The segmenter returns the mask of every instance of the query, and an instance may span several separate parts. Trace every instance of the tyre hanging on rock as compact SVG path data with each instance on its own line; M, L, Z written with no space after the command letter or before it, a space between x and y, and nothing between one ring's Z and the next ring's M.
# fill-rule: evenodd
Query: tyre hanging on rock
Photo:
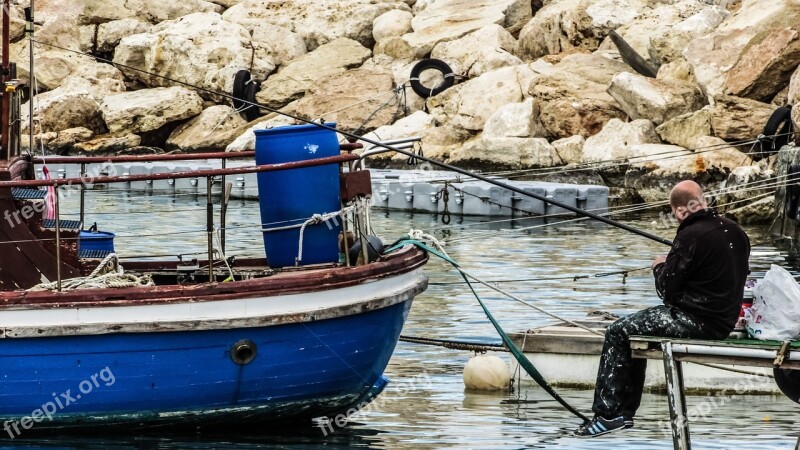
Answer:
M782 147L795 140L795 136L792 134L794 126L791 118L792 106L786 105L775 110L770 117L767 122L761 136L759 138L762 143L762 149L760 153L752 154L753 160L758 160L771 155L779 151Z
M410 84L413 91L422 98L428 98L439 94L454 85L455 81L455 76L449 65L443 61L436 59L424 59L418 63L412 68L410 76ZM432 70L440 72L442 77L442 82L435 86L425 86L420 78L423 72Z
M260 83L253 79L251 73L247 70L239 70L234 77L232 92L232 106L243 115L248 122L255 120L261 116L260 109L257 105L256 99L256 95L260 89Z

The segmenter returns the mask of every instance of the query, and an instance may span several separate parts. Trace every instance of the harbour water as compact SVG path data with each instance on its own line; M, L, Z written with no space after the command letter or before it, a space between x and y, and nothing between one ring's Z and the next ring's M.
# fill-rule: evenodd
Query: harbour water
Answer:
M112 436L25 438L5 443L11 447L106 448L308 448L372 448L393 449L472 448L617 449L621 450L672 449L665 395L646 393L634 429L593 440L575 439L568 434L580 423L535 385L515 385L511 392L483 393L465 392L462 380L463 366L474 353L401 342L386 372L392 382L377 402L351 419L328 427L303 426L287 429L217 434L175 435L160 433ZM666 247L605 225L580 220L544 225L539 219L494 221L488 218L456 218L446 227L435 215L375 214L371 226L388 243L416 227L446 241L449 254L467 269L487 280L524 280L502 283L502 287L547 310L569 318L581 318L593 310L625 314L659 303L649 270L634 270L648 266L655 255L666 251ZM117 233L117 251L122 257L205 252L205 197L188 196L132 196L121 192L94 192L87 195L87 224L97 222L103 230ZM798 406L782 396L746 396L746 390L721 397L688 396L689 410L696 412L691 428L694 449L794 449ZM426 266L432 286L415 301L404 335L497 343L499 339L473 297L447 263L434 259ZM263 256L257 202L233 201L228 212L227 256ZM489 308L507 331L517 331L547 324L553 321L525 306L482 289ZM671 239L674 233L655 213L620 218L627 223ZM791 267L770 243L758 246L752 272L756 277L774 263ZM560 394L588 414L592 398L592 391L562 389ZM769 242L765 226L748 226L752 243ZM624 281L621 275L572 279L576 275L589 275L630 270ZM65 199L62 211L76 212L77 196ZM746 381L759 384L763 379Z

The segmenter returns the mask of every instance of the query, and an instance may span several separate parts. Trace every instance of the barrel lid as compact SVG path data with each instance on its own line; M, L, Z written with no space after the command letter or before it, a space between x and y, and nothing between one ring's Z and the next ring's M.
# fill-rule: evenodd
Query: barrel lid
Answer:
M331 131L314 124L303 124L301 125L293 125L283 126L266 129L254 130L256 136L270 135L299 132L315 130ZM336 122L327 122L323 124L330 128L336 128Z

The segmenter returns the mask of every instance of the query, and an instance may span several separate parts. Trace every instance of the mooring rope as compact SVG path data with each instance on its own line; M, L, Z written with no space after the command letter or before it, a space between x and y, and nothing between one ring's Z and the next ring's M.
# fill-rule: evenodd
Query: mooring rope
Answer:
M537 369L514 343L499 324L481 298L475 290L473 285L470 281L470 276L451 258L446 253L441 245L436 239L417 230L412 230L407 239L402 240L385 251L389 252L406 245L414 245L450 263L461 275L502 340L505 345L519 364L549 395L566 409L577 417L588 423L590 419L571 405L555 391ZM420 239L428 239L437 248L432 248ZM547 313L552 316L557 316Z

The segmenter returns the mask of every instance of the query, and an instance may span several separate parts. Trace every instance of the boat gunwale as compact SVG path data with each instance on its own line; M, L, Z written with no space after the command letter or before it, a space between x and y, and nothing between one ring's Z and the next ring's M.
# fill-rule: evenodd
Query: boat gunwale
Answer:
M356 267L336 267L328 269L317 269L308 272L298 271L285 276L275 276L228 282L208 283L187 286L175 285L150 287L85 289L60 292L48 291L10 291L0 292L0 310L113 307L181 303L211 302L256 297L266 297L332 290L362 284L413 271L427 263L428 255L414 246L407 246L370 264Z

